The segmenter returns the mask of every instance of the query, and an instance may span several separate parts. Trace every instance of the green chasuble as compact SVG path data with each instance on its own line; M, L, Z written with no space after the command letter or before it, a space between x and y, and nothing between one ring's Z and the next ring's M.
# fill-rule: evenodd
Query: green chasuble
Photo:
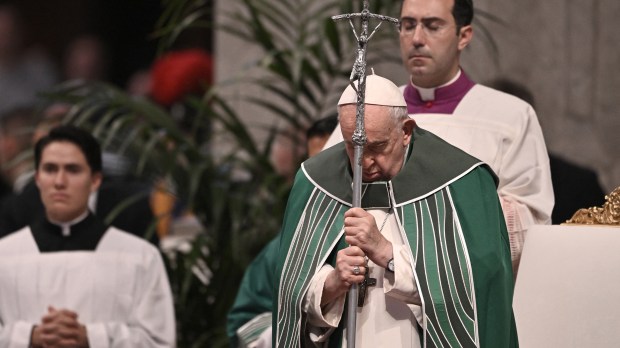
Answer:
M508 237L494 181L495 176L486 165L423 129L416 127L403 170L389 182L363 185L362 208L383 207L387 200L394 211L401 234L408 245L416 283L422 302L423 321L421 325L422 347L518 347L512 307L513 283ZM325 263L334 263L336 251L344 246L343 214L351 207L352 177L348 158L342 142L306 161L297 175L289 200L282 229L276 271L276 285L273 320L274 347L305 347L308 339L307 321L301 307L311 279ZM346 317L344 312L339 330L332 333L328 346L339 346Z

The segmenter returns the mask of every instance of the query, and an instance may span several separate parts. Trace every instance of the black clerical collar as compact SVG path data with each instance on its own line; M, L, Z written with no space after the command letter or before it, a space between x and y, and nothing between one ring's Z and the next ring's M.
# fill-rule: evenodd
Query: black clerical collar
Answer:
M108 228L97 218L90 212L84 219L75 224L70 226L71 231L68 235L64 235L61 226L52 223L44 217L36 220L30 226L31 230L40 252L80 251L94 251Z

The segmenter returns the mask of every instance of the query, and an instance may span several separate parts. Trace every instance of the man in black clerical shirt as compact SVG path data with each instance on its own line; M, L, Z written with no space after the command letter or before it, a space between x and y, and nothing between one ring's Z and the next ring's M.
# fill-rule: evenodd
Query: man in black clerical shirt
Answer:
M106 227L88 208L89 195L98 189L102 181L101 151L98 143L88 132L72 126L59 126L35 144L35 179L46 213L21 230L0 239L0 308L0 346L23 347L85 347L104 346L127 347L174 347L175 333L174 314L170 289L160 252L149 243L114 227Z
M40 219L32 224L33 235L41 251L64 250L79 250L85 246L90 250L94 250L99 240L105 231L105 226L94 219L88 219L88 201L91 193L96 191L100 187L102 180L102 166L99 145L88 133L67 127L64 131L73 132L72 136L80 139L81 146L76 142L55 139L58 132L52 134L36 144L35 151L35 182L40 191L40 196L45 208L46 219ZM78 233L71 234L69 230L70 225L80 226L89 222L89 233L82 234ZM60 233L49 233L51 228L56 229L60 228Z

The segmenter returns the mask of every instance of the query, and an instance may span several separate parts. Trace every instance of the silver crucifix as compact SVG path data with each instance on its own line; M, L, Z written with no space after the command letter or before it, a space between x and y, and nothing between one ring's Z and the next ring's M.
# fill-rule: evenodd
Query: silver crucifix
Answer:
M356 57L350 77L350 83L357 95L356 112L356 128L352 137L354 148L353 186L352 203L352 207L361 207L362 162L363 152L363 147L366 143L366 134L364 124L365 105L366 67L366 59L367 45L369 41L384 21L399 25L399 20L391 17L370 13L368 0L363 0L363 10L359 13L354 13L331 16L334 21L348 19L357 42ZM355 348L356 328L356 314L359 291L357 284L353 284L349 290L347 310L347 348ZM369 21L372 19L379 21L372 33L368 34ZM361 31L359 35L353 22L353 18L361 18ZM358 87L355 86L355 81L358 81Z

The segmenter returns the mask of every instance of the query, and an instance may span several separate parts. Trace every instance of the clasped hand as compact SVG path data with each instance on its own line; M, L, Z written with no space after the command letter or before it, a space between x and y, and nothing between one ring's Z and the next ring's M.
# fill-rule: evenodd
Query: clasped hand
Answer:
M322 304L329 303L333 299L345 293L350 288L351 284L359 283L363 281L367 266L366 257L384 268L392 257L393 252L391 243L381 234L373 216L361 208L350 208L344 215L344 222L345 240L350 246L337 252L336 265L334 270L328 277L325 283Z
M41 318L41 323L34 328L31 339L31 346L37 348L87 348L88 344L85 327L79 322L77 313L66 309L56 309L50 305L47 313Z

